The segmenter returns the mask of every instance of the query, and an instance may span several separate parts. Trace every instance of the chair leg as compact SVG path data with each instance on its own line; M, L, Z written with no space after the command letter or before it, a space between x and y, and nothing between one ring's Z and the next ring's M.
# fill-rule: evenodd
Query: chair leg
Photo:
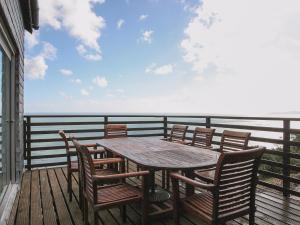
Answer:
M173 199L173 211L174 225L179 225L180 223L180 200L179 185L179 181L173 178L172 179L172 183Z
M165 189L166 183L166 170L162 170L162 188Z
M170 175L169 171L166 171L166 185L168 191L170 188Z
M88 225L89 224L88 221L89 216L88 215L88 202L84 197L83 204L83 215L84 225Z
M249 214L249 225L254 225L255 223L255 211L251 210Z
M81 189L83 189L80 177L79 180L79 206L82 211L84 208L84 200L85 202L83 195L83 190Z
M98 216L98 212L94 210L94 225L99 225Z
M121 211L121 215L123 223L126 223L126 219L127 221L126 216L127 218L126 209L126 205L122 205L124 206L121 206L120 211Z
M67 177L68 175L68 187L69 201L72 201L72 173L70 172L69 171Z

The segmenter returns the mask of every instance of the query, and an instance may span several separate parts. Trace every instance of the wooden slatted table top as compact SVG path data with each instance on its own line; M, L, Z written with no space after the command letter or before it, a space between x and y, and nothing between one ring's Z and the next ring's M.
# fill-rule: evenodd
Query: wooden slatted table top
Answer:
M162 169L168 169L172 170L183 169L200 169L210 167L216 165L220 153L214 151L186 145L161 140L157 138L141 137L121 137L123 138L101 139L97 144L103 147L112 152L120 155L142 166L153 168Z

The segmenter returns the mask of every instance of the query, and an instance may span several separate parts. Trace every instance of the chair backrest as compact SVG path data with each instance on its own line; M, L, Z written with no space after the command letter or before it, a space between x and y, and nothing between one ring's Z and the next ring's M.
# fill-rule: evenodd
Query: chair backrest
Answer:
M168 140L173 141L184 141L185 139L186 134L188 127L189 126L175 124L175 126L174 124L171 130L170 137L170 139Z
M96 202L97 197L97 193L95 193L92 180L92 176L95 175L95 171L94 164L93 164L91 156L86 146L82 145L74 138L72 138L73 143L78 153L79 166L80 170L80 176L83 182L83 189L85 192L88 198L94 202Z
M214 198L214 207L213 214L215 219L223 219L223 220L248 214L251 207L255 207L255 192L257 181L257 173L260 159L265 149L260 147L254 149L235 152L222 152L217 163L214 181L214 185L216 186L216 190Z
M192 141L192 145L198 147L209 147L212 145L212 141L214 133L215 133L215 129L209 128L204 128L196 127L194 132Z
M221 141L220 148L221 152L229 152L236 151L245 150L248 148L248 144L251 134L250 132L240 132L224 130Z
M105 126L104 133L104 137L107 138L112 138L127 137L128 134L127 129L127 125L125 124L108 124L106 125Z
M70 148L68 140L66 135L64 131L62 130L61 130L58 132L61 137L63 140L65 144L66 153L67 157L67 164L70 168L71 164L71 161Z

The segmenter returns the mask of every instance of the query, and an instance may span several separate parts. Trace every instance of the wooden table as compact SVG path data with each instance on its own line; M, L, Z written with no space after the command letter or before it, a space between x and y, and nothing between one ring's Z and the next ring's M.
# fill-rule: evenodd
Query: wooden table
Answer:
M110 151L130 160L142 167L146 168L152 171L165 169L171 171L183 170L186 176L192 177L194 169L205 169L216 165L219 156L218 152L191 146L161 140L157 138L141 137L121 137L123 138L103 139L96 143ZM186 192L187 196L194 191L191 185L187 185Z

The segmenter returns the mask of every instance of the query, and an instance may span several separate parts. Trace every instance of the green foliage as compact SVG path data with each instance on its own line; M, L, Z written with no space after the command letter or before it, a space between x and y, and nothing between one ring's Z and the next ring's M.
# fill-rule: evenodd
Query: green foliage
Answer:
M282 174L282 168L276 165L270 165L262 164L260 167L261 170L264 170L280 174ZM269 154L265 153L262 158L265 160L281 163L283 163L283 157L279 155ZM293 165L300 166L300 159L290 158L290 164ZM293 147L290 147L290 152L300 154L300 147L295 146L291 146ZM296 142L300 142L300 134L295 134L291 139L291 140ZM281 151L282 153L283 148L278 146L273 149L275 151ZM291 171L291 174L296 173L295 171ZM267 177L262 177L262 179L267 179Z

